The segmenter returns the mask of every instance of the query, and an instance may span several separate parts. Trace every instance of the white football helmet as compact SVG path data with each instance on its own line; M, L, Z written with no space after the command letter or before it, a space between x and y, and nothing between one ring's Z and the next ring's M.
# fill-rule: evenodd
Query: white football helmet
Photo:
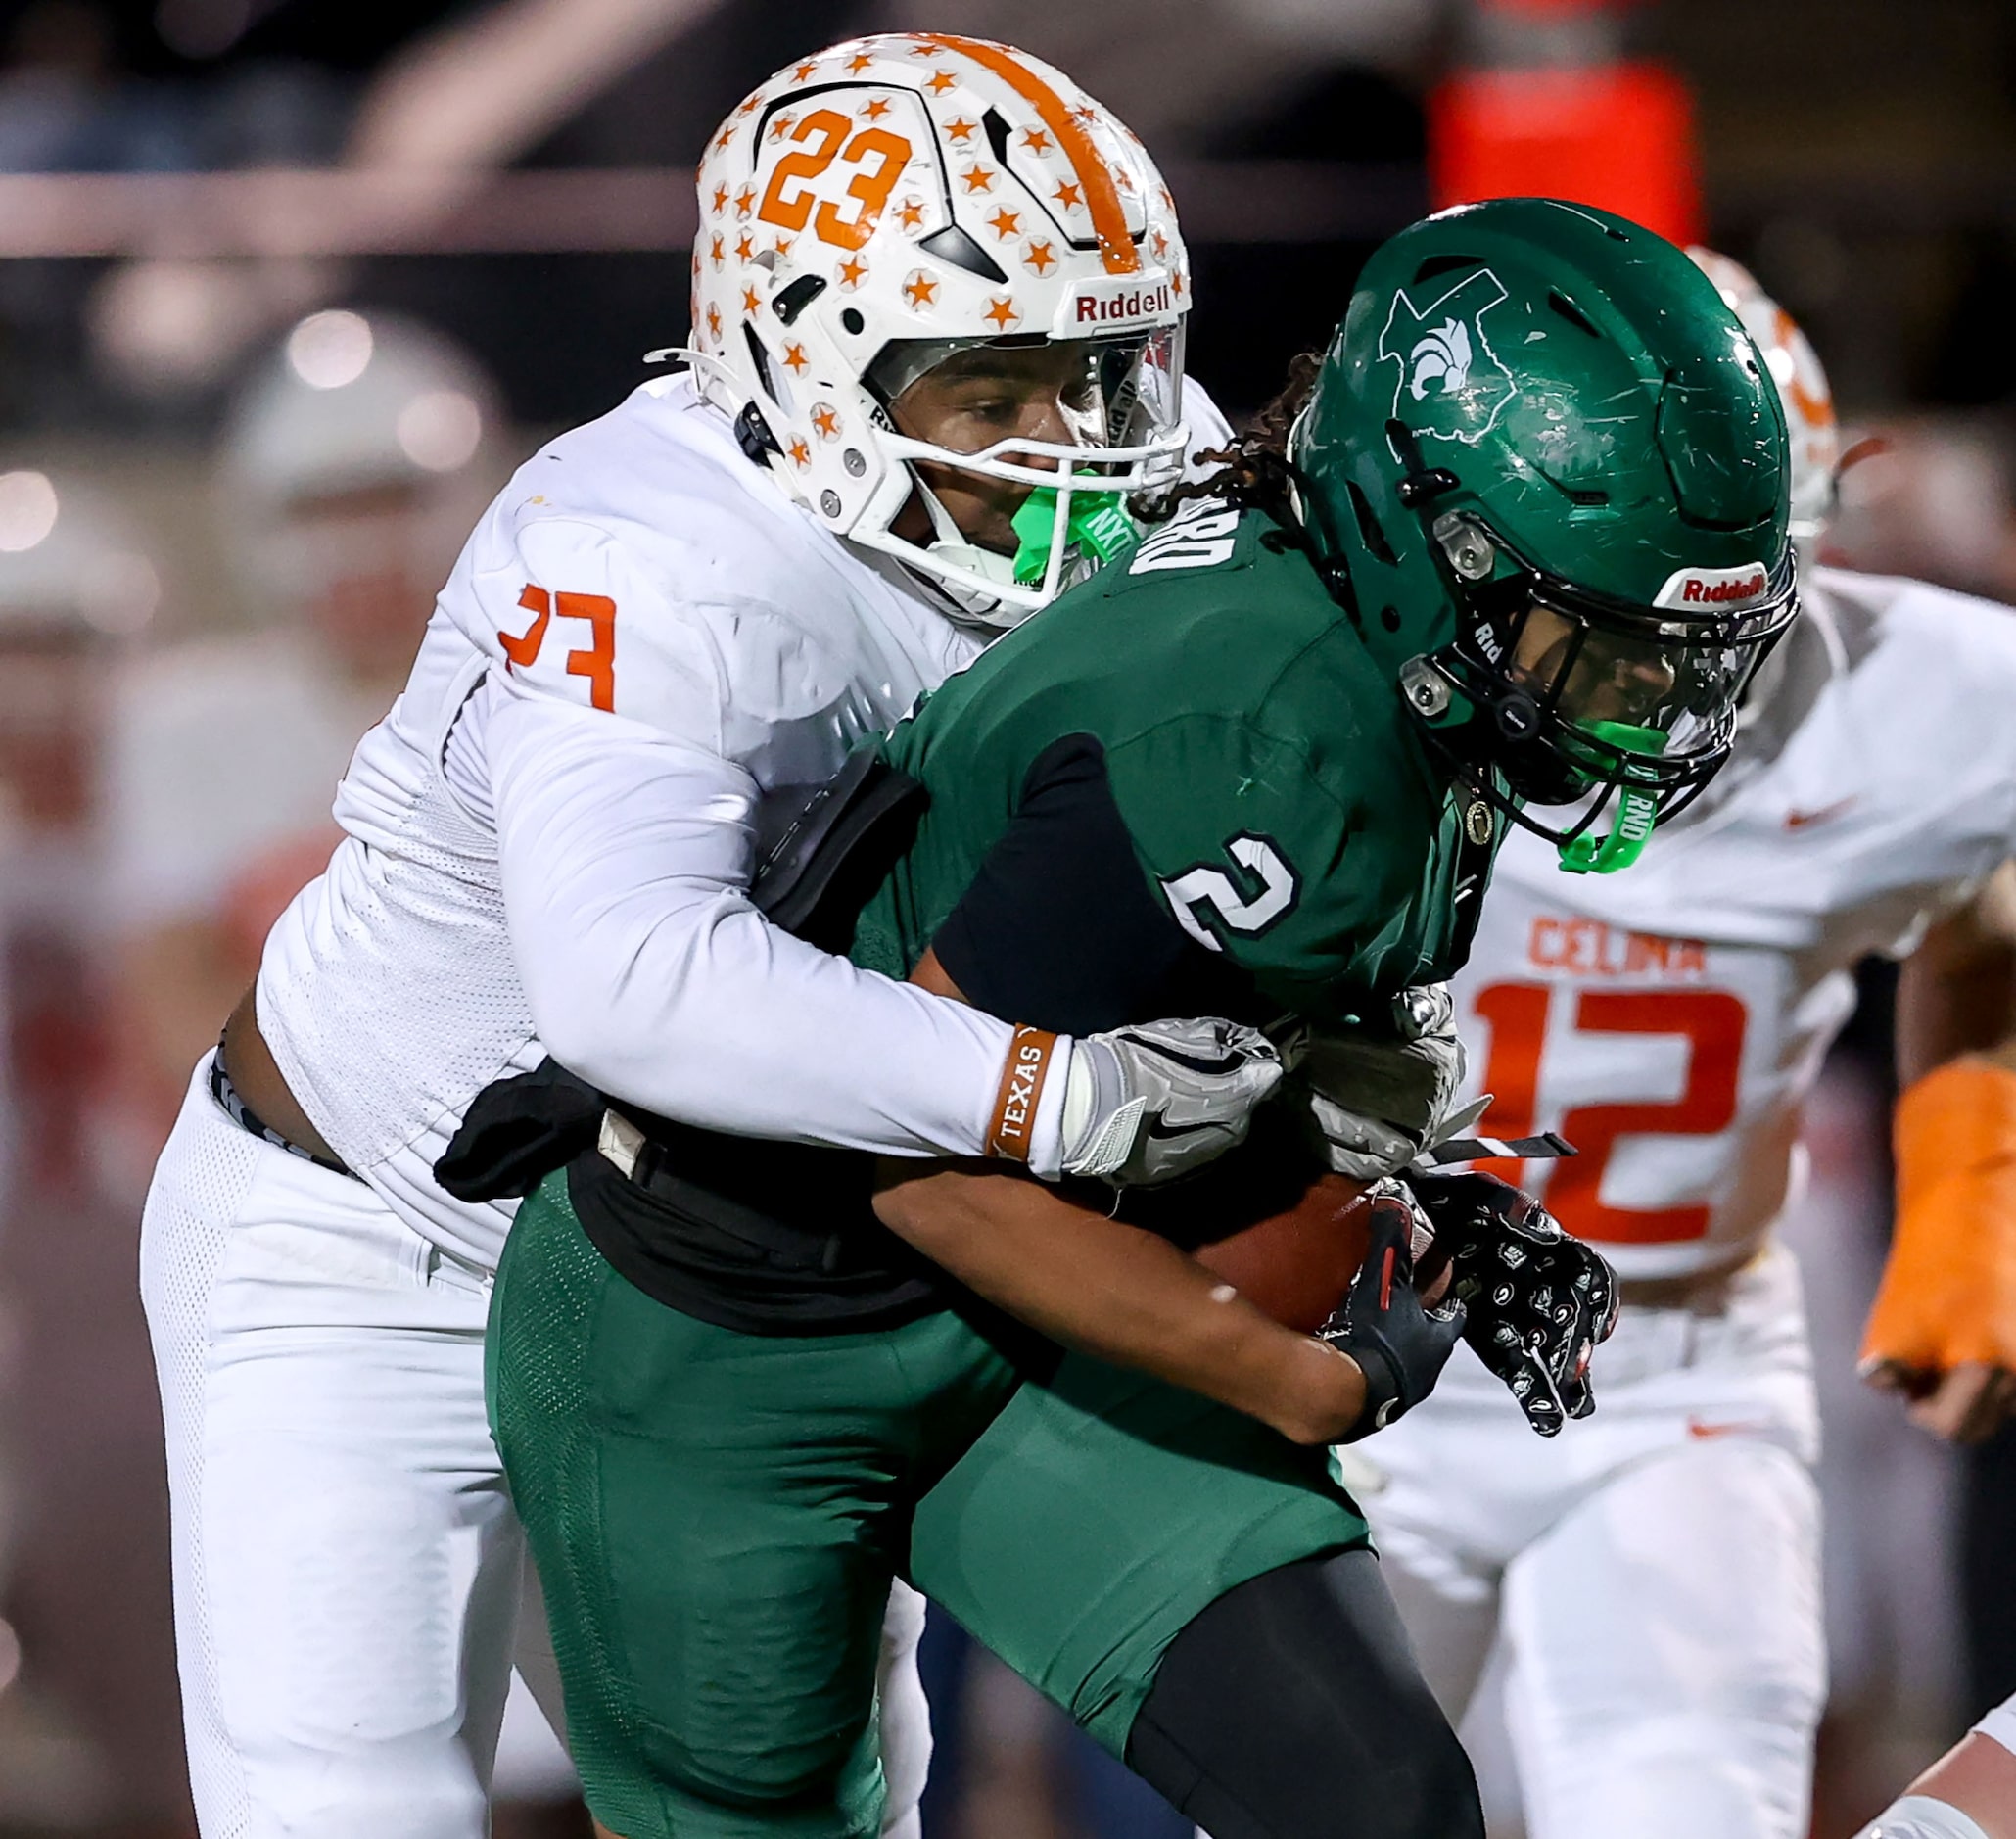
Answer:
M397 316L331 308L304 318L256 368L234 403L224 428L218 484L230 542L261 601L300 602L323 589L333 576L375 570L396 557L432 594L494 484L492 456L502 417L498 392L474 360L442 334ZM381 491L394 495L385 505L332 519L328 509Z
M235 404L225 432L226 466L235 488L249 503L278 508L385 484L426 486L460 473L476 459L485 436L499 422L495 390L460 348L427 327L394 316L333 309L304 318L254 375Z
M971 619L1010 627L1109 554L1132 530L1126 500L1172 484L1181 472L1183 340L1191 279L1171 197L1136 136L1056 70L1011 47L936 32L865 36L794 64L759 87L721 124L698 168L700 226L694 257L692 360L706 396L735 419L742 443L832 532L934 577ZM1087 386L1082 444L1013 439L966 453L899 433L889 407L914 382L954 354L980 344L1030 345L1050 340L1084 344ZM1014 523L1022 546L1013 558L974 546L913 469L923 460L1032 488ZM891 527L916 493L931 517L932 538L906 542Z
M124 515L106 497L87 485L35 468L0 466L0 642L87 642L133 637L147 626L161 601L161 583L143 542Z
M1804 566L1808 568L1835 504L1841 451L1839 432L1829 381L1814 349L1792 316L1769 296L1744 264L1697 245L1687 252L1713 283L1726 304L1760 351L1780 395L1790 439L1790 533Z

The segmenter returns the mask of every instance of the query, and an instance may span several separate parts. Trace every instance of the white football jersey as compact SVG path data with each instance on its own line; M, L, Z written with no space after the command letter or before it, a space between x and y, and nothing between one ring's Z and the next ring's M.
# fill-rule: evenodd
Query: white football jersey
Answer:
M1742 1263L1783 1208L1796 1176L1800 1108L1854 1000L1852 967L1867 953L1901 955L2016 847L2016 611L1919 584L1820 569L1805 590L1805 609L1723 776L1692 810L1657 833L1638 864L1608 876L1564 873L1552 843L1516 829L1503 848L1469 962L1455 987L1475 1089L1496 1095L1485 1126L1500 1137L1555 1129L1578 1149L1575 1158L1499 1169L1533 1186L1568 1229L1598 1244L1626 1278L1678 1276Z
M544 1059L507 931L484 740L499 707L516 694L575 703L688 739L744 769L762 789L822 780L861 734L892 725L918 695L976 654L980 640L940 615L917 586L851 551L817 526L738 452L729 426L680 376L644 384L607 416L556 438L524 465L479 523L441 594L406 687L387 718L364 737L337 792L336 817L346 834L325 874L298 897L268 938L258 984L259 1023L291 1087L335 1151L421 1232L471 1262L492 1264L512 1207L458 1203L434 1185L431 1169L474 1095L494 1078Z
M644 384L607 416L556 438L523 466L478 525L441 594L404 693L359 745L335 803L345 841L269 935L258 985L258 1021L291 1089L337 1154L424 1237L481 1268L492 1266L515 1203L460 1203L436 1186L431 1171L475 1094L501 1075L558 1058L632 1103L716 1128L917 1154L979 1153L1008 1024L855 969L763 926L744 900L762 795L823 782L861 735L890 729L920 695L976 656L984 636L948 618L948 602L897 563L837 540L741 454L728 422L679 376ZM1190 419L1199 438L1222 439L1224 424L1200 393ZM867 1068L859 1042L872 1028L888 1050Z

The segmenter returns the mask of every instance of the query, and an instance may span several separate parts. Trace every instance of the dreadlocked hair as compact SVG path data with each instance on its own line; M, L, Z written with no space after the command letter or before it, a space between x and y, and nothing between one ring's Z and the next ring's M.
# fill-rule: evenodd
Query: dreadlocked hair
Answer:
M1259 510L1288 532L1300 532L1300 521L1293 504L1294 470L1287 455L1287 440L1295 420L1311 395L1323 361L1321 353L1304 352L1291 359L1284 387L1255 416L1247 429L1225 447L1201 451L1200 459L1217 463L1217 469L1199 480L1185 482L1137 508L1146 522L1166 522L1184 503L1208 498L1242 509Z

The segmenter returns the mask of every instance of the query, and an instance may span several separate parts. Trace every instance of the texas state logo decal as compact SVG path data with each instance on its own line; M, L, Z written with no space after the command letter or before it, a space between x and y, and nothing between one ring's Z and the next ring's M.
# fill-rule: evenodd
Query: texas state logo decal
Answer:
M1404 290L1396 292L1378 348L1378 356L1399 366L1392 413L1419 434L1475 445L1489 431L1514 389L1511 374L1492 350L1484 326L1485 315L1507 297L1507 291L1489 269L1477 269L1422 306Z

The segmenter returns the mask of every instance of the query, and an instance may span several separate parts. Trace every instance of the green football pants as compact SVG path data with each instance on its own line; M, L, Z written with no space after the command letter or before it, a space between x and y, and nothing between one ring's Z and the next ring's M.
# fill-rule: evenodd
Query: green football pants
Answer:
M945 1311L886 1332L762 1338L712 1326L655 1302L614 1272L581 1233L559 1174L526 1202L510 1234L495 1289L490 1343L492 1422L542 1581L566 1696L570 1742L596 1818L625 1839L871 1839L882 1802L874 1726L874 1675L889 1578L902 1574L1119 1755L1165 1648L1191 1620L1234 1585L1289 1562L1365 1542L1364 1521L1330 1477L1325 1451L1298 1449L1252 1420L1145 1377L1071 1355L1046 1383L1024 1382L1007 1356L959 1315Z

